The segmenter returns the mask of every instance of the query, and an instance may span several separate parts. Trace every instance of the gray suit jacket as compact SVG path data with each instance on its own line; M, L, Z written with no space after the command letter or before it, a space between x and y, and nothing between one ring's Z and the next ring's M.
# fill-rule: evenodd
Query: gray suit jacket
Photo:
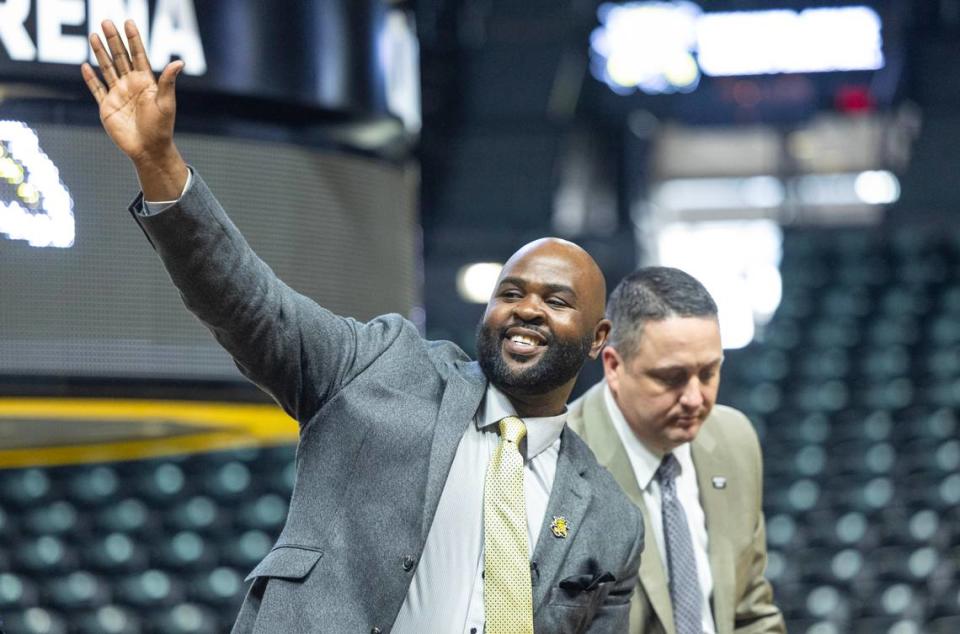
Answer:
M406 596L460 438L478 409L487 383L477 364L451 343L423 341L413 324L394 314L363 323L337 316L284 285L253 252L196 173L193 185L177 205L155 216L139 217L140 198L130 208L157 251L188 308L205 323L245 375L272 395L300 425L296 480L287 521L274 548L251 573L252 584L234 628L236 633L388 632ZM534 621L538 632L625 632L643 539L642 517L578 437L564 429L546 520L532 558ZM552 516L565 517L570 528L568 537L555 537L550 530Z
M762 458L756 434L746 417L735 409L717 405L690 446L708 531L708 555L714 583L712 606L718 634L782 634L786 632L783 617L773 601L772 590L764 576L767 554L762 506ZM627 494L642 511L647 527L651 521L632 467L605 405L604 390L605 382L601 381L570 407L568 423L592 448L601 464L608 468ZM652 551L644 557L640 567L640 582L633 598L629 632L633 634L675 634L672 606L661 558Z

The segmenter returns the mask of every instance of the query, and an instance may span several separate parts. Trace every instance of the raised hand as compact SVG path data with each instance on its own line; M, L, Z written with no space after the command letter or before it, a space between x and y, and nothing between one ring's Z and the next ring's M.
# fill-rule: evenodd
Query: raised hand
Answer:
M100 119L105 130L116 145L134 162L146 197L153 200L166 200L178 198L186 181L187 169L174 145L173 134L176 110L175 79L184 66L180 60L167 64L157 80L151 68L138 30L133 21L127 20L124 25L129 47L129 53L112 21L102 22L103 33L106 37L109 53L97 33L91 34L90 43L103 75L102 82L90 65L85 62L81 68L82 75L99 108Z

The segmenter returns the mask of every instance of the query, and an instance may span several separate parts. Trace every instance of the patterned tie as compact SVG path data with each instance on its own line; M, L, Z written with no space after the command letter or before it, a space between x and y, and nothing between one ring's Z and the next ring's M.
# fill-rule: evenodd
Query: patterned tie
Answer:
M669 590L673 607L676 634L702 634L702 606L701 591L691 536L685 513L677 496L675 481L680 472L680 464L671 452L664 456L656 475L661 488L663 528L665 539L669 572Z
M533 634L532 593L527 531L527 522L523 484L523 459L517 447L526 433L525 425L519 418L511 416L499 421L500 441L488 467L485 483L484 506L484 584L485 630L487 634Z

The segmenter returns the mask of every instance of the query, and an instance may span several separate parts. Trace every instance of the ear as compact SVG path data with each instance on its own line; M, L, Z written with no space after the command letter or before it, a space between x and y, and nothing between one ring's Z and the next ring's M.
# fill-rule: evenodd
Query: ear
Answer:
M590 359L596 359L605 345L611 328L611 322L606 319L602 319L595 328L593 342L589 354Z
M608 346L602 350L601 357L605 379L607 383L616 394L618 388L619 377L624 361L615 348Z

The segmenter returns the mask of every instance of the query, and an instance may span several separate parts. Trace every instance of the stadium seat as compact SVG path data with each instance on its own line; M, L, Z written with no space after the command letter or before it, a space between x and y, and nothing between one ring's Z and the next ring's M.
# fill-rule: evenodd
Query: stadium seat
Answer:
M230 606L238 608L247 588L244 578L247 571L239 571L235 569L221 566L210 570L205 570L198 573L193 577L189 585L189 597L195 601L216 606Z
M75 625L77 634L141 634L146 632L142 619L135 610L126 607L113 604L109 604L90 611L80 612L72 616L71 620Z
M68 634L68 620L59 613L43 607L31 607L21 612L15 612L4 615L4 626L8 634Z
M151 560L157 567L172 571L192 571L211 568L218 560L218 555L214 546L197 533L190 531L181 531L168 537L158 538L155 542L151 556Z
M102 537L97 537L85 543L79 554L84 564L94 570L113 576L119 576L132 572L145 569L149 561L147 548L136 539L126 533L118 532L111 532Z
M150 510L144 502L136 498L126 498L117 502L108 505L99 511L96 520L97 525L101 530L140 534L158 530L160 522L155 511Z
M222 544L221 553L222 561L241 570L250 571L269 552L273 545L274 539L264 531L258 530L248 530L229 542Z
M143 466L139 472L134 475L136 492L154 507L162 507L182 498L187 494L188 481L180 465L167 461Z
M152 621L156 623L157 631L167 634L207 634L218 630L220 624L216 613L208 607L193 603L180 603L168 609L156 612Z
M175 530L187 530L205 533L221 533L229 530L228 514L220 506L217 502L205 495L197 495L174 505L165 514L165 521L167 526Z
M92 467L75 469L66 480L65 487L69 500L85 508L98 507L113 500L120 492L121 484L115 470L105 464Z
M50 478L44 470L34 468L5 471L0 481L0 505L8 508L28 508L36 506L50 500L52 493L52 487Z
M237 511L238 525L244 528L252 528L278 532L286 518L288 507L288 501L279 495L272 493L268 493L241 505Z
M138 572L121 578L115 583L115 599L136 609L147 609L168 608L182 600L185 593L184 585L179 578L157 569L149 569L142 572Z
M77 570L63 577L54 579L47 583L44 594L49 605L57 608L66 613L74 612L80 609L95 609L106 605L109 601L111 593L110 587L106 581L87 571Z
M25 513L21 526L27 532L37 535L62 535L74 533L80 530L82 524L81 517L74 505L64 500L58 500L46 505L32 509Z
M75 569L78 561L77 554L71 546L60 538L49 535L44 535L39 537L21 539L13 555L16 568L34 577L48 577L61 574Z
M0 615L9 614L15 611L21 611L29 607L38 605L39 592L35 583L25 576L0 571Z

